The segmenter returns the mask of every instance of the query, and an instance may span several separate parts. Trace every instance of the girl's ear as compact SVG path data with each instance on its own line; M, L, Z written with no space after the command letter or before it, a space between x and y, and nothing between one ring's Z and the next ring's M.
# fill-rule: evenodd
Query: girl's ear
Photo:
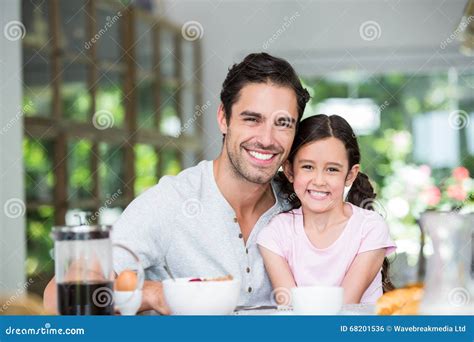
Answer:
M227 122L224 109L222 102L219 106L217 114L217 119L219 128L222 134L227 134Z
M288 180L289 180L292 184L294 180L293 169L292 163L288 160L286 160L283 165L283 171Z
M346 187L351 186L352 184L355 180L360 170L360 164L355 164L349 171L346 177L345 184Z

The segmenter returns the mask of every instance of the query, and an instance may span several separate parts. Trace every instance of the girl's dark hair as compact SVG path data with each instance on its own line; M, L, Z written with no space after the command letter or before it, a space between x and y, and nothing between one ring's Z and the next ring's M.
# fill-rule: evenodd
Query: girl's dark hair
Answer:
M246 85L250 83L271 83L293 89L297 96L298 116L297 125L303 114L306 104L310 98L308 91L303 87L294 69L286 60L272 56L266 53L254 53L247 56L242 62L235 64L230 68L222 86L220 98L223 105L227 122L230 120L232 105L237 102L240 95L240 90Z
M356 136L348 122L340 116L319 114L314 116L309 117L300 122L288 159L292 164L299 149L309 143L332 137L336 138L344 144L347 154L350 169L355 165L360 163L361 156ZM350 203L368 210L374 210L374 200L376 195L367 175L359 172L351 187L346 199ZM283 172L279 172L275 178L281 185L283 196L293 209L301 206L301 203L295 193L293 187ZM385 257L382 268L382 279L384 292L395 289L389 278L389 262Z

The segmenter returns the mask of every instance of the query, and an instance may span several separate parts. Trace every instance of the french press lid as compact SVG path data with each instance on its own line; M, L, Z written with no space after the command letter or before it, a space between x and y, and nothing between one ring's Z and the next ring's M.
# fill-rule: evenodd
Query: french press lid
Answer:
M110 237L110 233L113 227L109 225L78 225L76 226L57 226L53 227L52 235L53 235L55 241L63 241L86 240L107 239Z
M54 226L52 230L52 235L55 241L63 241L86 240L107 239L110 237L110 233L113 227L109 225L90 225L86 224L86 212L82 212L73 216L78 217L79 225Z

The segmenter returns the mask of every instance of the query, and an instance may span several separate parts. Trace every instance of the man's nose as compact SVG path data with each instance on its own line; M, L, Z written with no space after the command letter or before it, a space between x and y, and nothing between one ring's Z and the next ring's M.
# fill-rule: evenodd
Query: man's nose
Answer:
M268 147L273 145L273 125L265 124L267 125L262 125L262 126L259 131L259 139L258 137L259 143L263 146Z

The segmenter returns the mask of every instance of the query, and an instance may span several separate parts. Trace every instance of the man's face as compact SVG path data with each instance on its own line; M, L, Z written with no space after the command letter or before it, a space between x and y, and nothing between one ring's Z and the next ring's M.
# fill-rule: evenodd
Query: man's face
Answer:
M298 117L296 93L291 88L279 86L269 83L250 83L241 89L238 100L232 107L232 111L229 124L222 117L223 113L221 108L219 122L222 133L226 134L224 146L234 172L240 177L252 183L263 184L270 182L280 166L287 158L294 138L296 123Z

